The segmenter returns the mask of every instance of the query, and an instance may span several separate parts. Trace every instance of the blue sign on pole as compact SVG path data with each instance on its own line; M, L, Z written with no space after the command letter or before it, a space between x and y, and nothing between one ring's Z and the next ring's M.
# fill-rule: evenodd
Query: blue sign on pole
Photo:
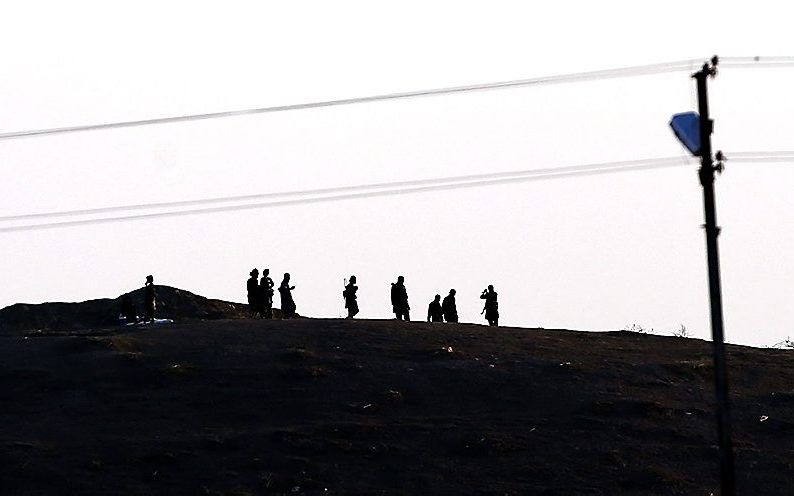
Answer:
M670 126L681 143L695 156L699 156L701 151L700 134L700 116L695 112L687 112L674 115L670 122Z

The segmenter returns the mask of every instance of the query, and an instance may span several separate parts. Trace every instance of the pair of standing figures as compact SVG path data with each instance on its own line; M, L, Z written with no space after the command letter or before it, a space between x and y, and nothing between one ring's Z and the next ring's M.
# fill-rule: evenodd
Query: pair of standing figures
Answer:
M270 319L273 317L273 308L274 282L269 276L269 269L263 269L261 281L258 277L259 273L258 269L254 268L250 273L250 277L247 282L247 290L248 302L254 317L260 317ZM290 273L285 273L282 281L278 289L280 295L282 318L288 319L295 316L296 306L291 291L295 289L295 286L290 286Z
M458 316L455 297L456 293L456 289L451 289L448 295L442 301L440 295L436 293L434 300L428 305L427 322L439 322L458 323Z

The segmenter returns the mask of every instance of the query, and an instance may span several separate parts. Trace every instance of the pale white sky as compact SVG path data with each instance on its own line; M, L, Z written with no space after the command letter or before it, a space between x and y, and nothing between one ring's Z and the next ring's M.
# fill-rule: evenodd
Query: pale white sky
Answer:
M298 312L312 316L341 316L342 278L357 274L362 317L390 317L388 283L404 274L415 317L423 317L434 294L456 287L462 321L481 322L479 292L489 283L497 287L503 324L602 330L638 323L668 333L683 323L698 337L710 336L701 190L691 167L322 204L0 235L0 307L17 302L71 301L114 296L142 285L145 276L210 297L243 301L247 274L253 266L292 273ZM10 1L0 4L0 132L238 109L592 70L711 56L794 55L790 8L783 2L465 2L64 2ZM489 92L0 142L0 215L197 198L669 156L686 156L666 126L672 113L695 109L694 86L685 72L661 75ZM730 164L717 184L727 340L765 346L794 335L791 282L794 276L791 184L794 164ZM723 70L711 85L716 149L740 151L793 150L794 69Z

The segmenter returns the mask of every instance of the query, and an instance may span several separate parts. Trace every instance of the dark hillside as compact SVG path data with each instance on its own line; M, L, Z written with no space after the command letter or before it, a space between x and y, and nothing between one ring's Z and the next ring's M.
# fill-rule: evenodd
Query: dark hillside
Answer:
M0 494L7 495L303 495L718 495L710 349L704 341L627 333L592 333L438 324L300 319L288 321L225 320L181 323L153 328L0 337ZM740 494L757 496L790 494L794 471L794 355L787 351L728 346Z

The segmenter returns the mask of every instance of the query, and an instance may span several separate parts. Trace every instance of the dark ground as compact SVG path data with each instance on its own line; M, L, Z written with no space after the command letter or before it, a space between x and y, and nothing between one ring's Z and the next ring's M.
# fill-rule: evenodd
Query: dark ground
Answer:
M712 410L713 393L709 344L698 340L627 333L592 333L437 324L299 319L290 321L215 320L152 328L3 336L0 345L0 495L151 495L347 494L366 495L718 495L716 438ZM742 495L779 495L794 493L794 355L789 351L729 346L739 488Z

